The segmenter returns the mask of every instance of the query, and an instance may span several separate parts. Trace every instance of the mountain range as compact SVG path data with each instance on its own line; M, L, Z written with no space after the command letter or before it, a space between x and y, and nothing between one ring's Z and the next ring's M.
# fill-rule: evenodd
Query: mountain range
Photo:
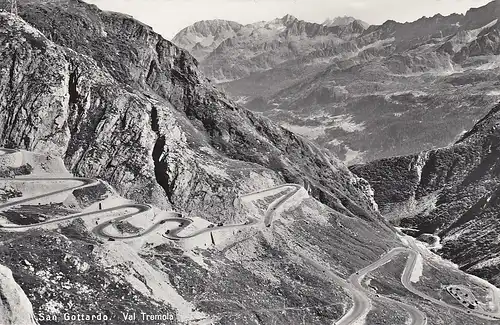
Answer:
M210 64L219 67L217 56L228 51L233 51L230 47L237 47L244 51L249 51L253 53L244 53L244 58L232 57L240 63L251 58L265 53L267 57L260 60L269 60L272 67L278 59L272 60L267 52L272 52L277 55L286 55L285 60L307 54L309 50L305 45L316 46L320 44L327 45L324 41L335 40L339 34L348 34L350 30L357 32L367 28L369 24L351 17L337 17L333 19L328 19L322 24L309 23L298 19L290 14L270 21L262 21L245 25L233 21L221 20L210 20L200 21L185 28L175 35L172 41L179 46L190 51L197 60L202 61L206 59ZM224 80L228 79L227 71L212 71L211 76L216 78L218 76ZM249 65L247 71L240 71L235 77L245 76L249 73L257 71L258 67ZM285 49L279 47L285 47L293 53L283 53ZM239 41L237 45L229 40ZM213 52L211 58L206 58ZM231 44L224 44L227 40ZM349 34L343 37L350 37Z
M405 24L390 20L380 25L368 26L353 19L344 20L347 24L330 28L323 24L310 23L296 19L278 19L279 24L268 22L265 35L261 32L257 38L250 33L239 33L224 40L209 54L198 59L205 74L219 82L218 86L248 108L264 115L283 126L316 141L333 152L348 164L363 162L445 146L454 142L460 134L470 128L500 99L498 90L499 62L499 22L500 2L496 0L482 7L469 10L466 14L436 15ZM185 35L181 31L173 41L182 47Z

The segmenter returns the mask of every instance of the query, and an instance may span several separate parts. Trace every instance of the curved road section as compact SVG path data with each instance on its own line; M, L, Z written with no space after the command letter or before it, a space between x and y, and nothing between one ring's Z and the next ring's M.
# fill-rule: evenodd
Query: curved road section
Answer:
M475 311L454 305L451 305L443 301L432 297L416 289L411 282L411 277L416 265L417 258L419 253L417 247L411 244L410 248L404 247L395 248L384 255L378 260L350 276L347 282L355 288L352 290L353 306L348 313L335 323L335 325L343 325L354 324L360 319L365 316L371 307L370 297L374 293L362 286L362 281L366 275L389 262L397 255L403 253L408 253L409 256L401 277L401 282L406 289L421 298L443 307L448 308L483 319L490 320L500 320L500 316L498 312L497 313L482 311ZM425 314L413 306L393 299L377 295L376 300L384 301L395 304L402 308L409 314L412 325L427 325L427 318Z
M17 149L12 149L0 148L0 155L7 154L11 154L19 152L19 150Z
M351 324L363 316L371 307L370 299L367 297L374 295L371 291L362 286L362 280L371 272L391 261L392 258L400 253L408 251L406 248L395 248L375 262L362 269L350 276L348 280L361 295L365 295L363 299L354 300L354 304L350 311L342 319L338 321L337 325ZM411 323L413 325L423 325L427 324L427 319L424 313L413 306L396 300L381 296L377 296L377 300L383 301L397 305L406 311L410 315ZM407 277L409 282L415 263L411 269L406 268L404 269L410 271L402 276Z

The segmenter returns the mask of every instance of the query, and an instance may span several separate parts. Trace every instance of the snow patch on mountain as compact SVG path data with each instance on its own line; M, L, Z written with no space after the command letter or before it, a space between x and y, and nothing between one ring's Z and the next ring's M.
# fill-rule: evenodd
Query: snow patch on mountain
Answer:
M346 114L341 114L343 115L338 115L334 117L333 118L333 126L339 128L340 128L345 131L350 133L364 130L364 123L357 123L353 121L353 116Z
M347 152L345 155L344 163L347 165L353 164L362 161L363 153L364 152L353 150L347 146L346 148Z
M354 22L357 22L366 29L371 25L363 21L350 16L344 16L342 17L338 16L340 17L330 18L326 19L323 23L323 25L330 27L335 26L343 26L348 25Z
M475 69L480 71L489 70L499 69L500 67L500 56L489 56L488 58L488 62L484 64L477 66Z
M423 167L424 167L428 160L429 154L429 152L421 152L423 153L419 153L417 158L413 167L414 168L417 175L417 183L420 183L421 181ZM412 168L412 166L409 167Z
M443 239L443 243L447 243L445 242L459 240L461 236L471 232L471 229L467 228L465 228L458 231L454 232L450 235L448 235Z
M482 27L472 30L462 30L457 33L454 37L452 37L450 41L454 52L458 52L462 48L468 44L475 41L480 33L484 30L493 26L498 23L498 19L495 19L488 24Z
M292 132L297 133L306 137L313 140L325 135L325 130L328 128L325 126L320 126L316 127L304 126L293 125L288 123L284 123L280 125Z

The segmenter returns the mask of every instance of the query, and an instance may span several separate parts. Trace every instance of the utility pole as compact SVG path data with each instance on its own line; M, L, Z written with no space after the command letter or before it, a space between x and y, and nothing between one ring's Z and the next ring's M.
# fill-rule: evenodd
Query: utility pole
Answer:
M18 11L17 0L10 0L11 2L11 8L10 10L12 14L17 15L18 15Z

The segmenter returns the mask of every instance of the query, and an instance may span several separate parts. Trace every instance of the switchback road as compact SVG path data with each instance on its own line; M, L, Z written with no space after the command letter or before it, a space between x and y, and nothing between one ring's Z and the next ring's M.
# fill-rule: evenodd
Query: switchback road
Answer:
M106 209L83 213L75 214L30 225L1 224L0 229L11 230L24 231L46 225L55 224L69 221L80 218L89 217L110 212L116 212L126 209L136 209L137 211L120 216L107 221L96 226L92 231L96 235L104 239L121 240L125 240L136 239L147 235L156 230L163 225L167 223L177 223L179 226L163 236L172 240L188 239L193 238L208 232L251 227L259 224L259 220L251 219L243 224L229 225L203 229L197 231L189 235L183 236L179 234L193 222L190 218L184 218L182 214L177 212L168 212L169 217L159 220L141 233L127 236L116 236L109 233L107 229L115 224L133 217L137 215L152 210L151 206L143 204L126 204ZM91 178L69 177L44 177L25 176L13 178L0 179L0 181L11 182L45 182L56 181L63 182L65 181L80 182L80 184L34 196L0 204L0 211L9 208L59 194L97 185L99 181ZM271 203L265 214L264 222L266 226L270 226L273 220L274 212L296 193L300 190L301 186L294 184L284 184L265 190L248 194L241 197L241 200L254 195L256 199L267 197L266 193L285 190L288 192ZM18 150L1 148L0 155L12 154L20 151Z

